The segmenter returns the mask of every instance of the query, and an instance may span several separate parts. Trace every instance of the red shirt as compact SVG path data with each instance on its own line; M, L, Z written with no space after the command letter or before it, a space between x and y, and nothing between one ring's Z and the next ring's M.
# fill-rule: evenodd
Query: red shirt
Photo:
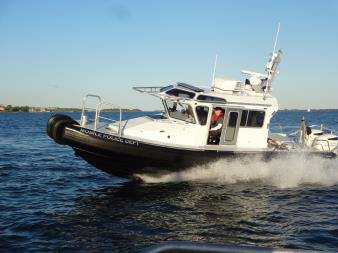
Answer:
M218 114L220 115L213 114L211 118L211 122L213 123L217 121L219 117L220 117L224 114L222 113Z

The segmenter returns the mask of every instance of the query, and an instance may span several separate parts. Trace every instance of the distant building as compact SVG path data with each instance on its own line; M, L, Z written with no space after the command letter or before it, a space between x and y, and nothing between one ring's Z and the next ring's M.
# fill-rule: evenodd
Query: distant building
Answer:
M44 112L48 111L46 108L42 107L30 107L28 111L31 112Z
M0 104L0 111L4 111L6 107L4 104Z

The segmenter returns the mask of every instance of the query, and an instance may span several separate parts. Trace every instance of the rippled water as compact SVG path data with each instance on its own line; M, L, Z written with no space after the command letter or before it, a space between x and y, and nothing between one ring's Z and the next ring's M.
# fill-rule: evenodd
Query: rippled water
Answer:
M208 167L197 167L185 173L174 173L160 179L146 178L147 183L139 184L116 178L99 171L73 155L71 148L54 144L45 133L45 125L50 113L1 113L0 121L0 249L6 252L43 252L106 251L131 252L141 250L151 245L165 241L180 240L294 248L338 251L338 160L327 161L297 157L264 164L254 161L239 161L228 165L226 161L219 161ZM286 131L297 125L302 114L313 124L324 122L332 128L338 129L338 112L319 113L281 112L274 117L274 123L280 123L287 126Z

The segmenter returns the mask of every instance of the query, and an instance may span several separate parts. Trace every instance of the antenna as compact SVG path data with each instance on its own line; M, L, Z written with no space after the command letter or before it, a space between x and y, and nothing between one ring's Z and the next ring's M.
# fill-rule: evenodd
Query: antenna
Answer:
M280 21L278 24L278 27L275 39L273 51L270 57L266 66L267 76L266 85L263 99L265 99L267 94L270 90L271 89L272 81L275 75L278 74L277 69L278 63L279 65L280 59L281 51L278 51L278 53L275 53L280 29Z
M218 56L216 53L214 64L213 74L212 78L212 82L211 87L215 86L214 85L215 75L217 63Z
M273 53L275 53L275 51L278 39L280 28L280 21L278 24L278 27L276 35L274 44Z

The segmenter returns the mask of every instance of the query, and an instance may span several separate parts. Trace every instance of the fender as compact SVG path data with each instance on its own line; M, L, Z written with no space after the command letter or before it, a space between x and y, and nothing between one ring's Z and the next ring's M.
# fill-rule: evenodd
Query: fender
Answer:
M66 115L60 114L56 114L52 116L48 119L46 130L47 130L48 137L53 138L53 129L56 122L63 118L63 119L68 118L66 119L70 119L72 118Z
M63 145L65 145L65 143L63 139L64 129L67 126L74 125L78 125L78 122L66 115L58 115L58 117L53 117L49 120L51 120L51 124L49 125L48 126L50 133L51 136L50 137L57 143Z

